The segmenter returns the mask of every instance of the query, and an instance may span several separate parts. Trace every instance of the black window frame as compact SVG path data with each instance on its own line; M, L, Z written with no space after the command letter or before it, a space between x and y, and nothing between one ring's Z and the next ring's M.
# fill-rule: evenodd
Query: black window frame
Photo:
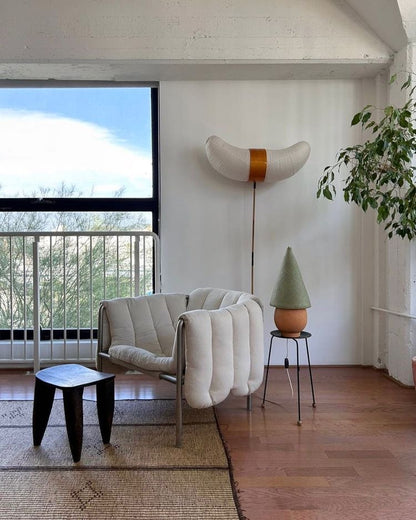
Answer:
M151 88L151 133L152 155L152 197L144 198L92 198L87 197L75 198L0 198L0 212L100 212L104 211L113 212L152 212L152 232L159 234L160 197L159 190L159 90L156 84L146 84L135 82L96 81L62 81L48 80L42 81L20 80L5 80L0 82L0 88L90 88L145 87Z

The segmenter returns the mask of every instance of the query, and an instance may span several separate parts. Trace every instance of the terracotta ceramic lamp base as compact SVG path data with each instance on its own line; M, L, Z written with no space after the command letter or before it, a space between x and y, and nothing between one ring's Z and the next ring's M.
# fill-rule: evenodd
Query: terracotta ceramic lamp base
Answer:
M307 313L306 309L282 309L276 308L274 315L274 320L277 327L281 333L283 337L294 338L299 337L301 332L305 329L307 322Z

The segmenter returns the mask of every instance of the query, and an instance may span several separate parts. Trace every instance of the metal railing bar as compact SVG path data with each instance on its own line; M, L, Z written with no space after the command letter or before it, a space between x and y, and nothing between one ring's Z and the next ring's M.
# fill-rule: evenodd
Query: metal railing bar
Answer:
M67 296L67 281L66 258L66 238L65 235L62 239L63 245L63 256L62 261L63 259L63 315L64 343L63 347L64 353L64 359L67 360L67 344L66 340L67 310L67 304L66 306L67 299L66 294Z
M10 346L11 352L11 358L14 359L13 337L14 327L14 312L13 305L14 301L13 296L13 287L14 283L13 274L13 266L12 261L13 263L12 246L12 238L10 235L9 240L9 266L10 288L10 318L11 338L11 342Z
M77 261L76 270L76 306L77 334L77 358L80 359L80 269L80 265L79 236L76 236L76 257Z
M142 263L143 269L143 293L145 296L146 292L146 240L147 239L143 238L143 259Z
M27 291L26 268L26 237L22 237L23 259L22 263L23 273L23 304L24 308L23 315L24 339L23 356L26 361L27 357Z
M134 237L130 236L129 243L129 256L130 270L129 274L130 284L130 289L129 294L131 298L133 295L133 281L134 283L133 276L133 258L134 260L133 251L133 238Z
M135 236L134 249L134 276L135 296L139 296L140 294L140 237Z
M51 235L49 238L49 263L50 261L49 270L49 279L50 301L50 330L53 331L53 319L54 315L53 294L53 286L54 288L53 281L53 238ZM50 340L50 348L49 346L50 354L50 359L53 359L53 334L51 331Z
M119 251L120 247L119 238L117 235L116 240L116 296L119 297L120 295L120 256Z
M90 338L92 338L93 334L93 302L93 280L92 259L92 254L93 236L90 236L90 293L89 291L90 299L89 298L90 306ZM92 339L90 339L91 345L91 350L92 348Z
M33 358L34 372L37 373L40 368L40 314L39 303L40 299L39 278L39 237L35 237L33 243Z
M160 254L160 241L157 235L153 233L152 235L153 241L154 253L153 251L155 276L154 283L154 293L161 293L161 277Z
M103 237L102 243L103 251L103 294L105 300L106 298L106 287L107 289L106 282L106 237Z

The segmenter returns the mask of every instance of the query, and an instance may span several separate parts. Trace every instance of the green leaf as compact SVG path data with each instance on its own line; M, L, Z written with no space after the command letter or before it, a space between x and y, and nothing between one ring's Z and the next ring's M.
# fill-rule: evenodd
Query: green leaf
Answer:
M385 115L387 116L391 116L393 113L394 112L394 108L391 106L387 106L384 110Z
M403 83L402 87L401 85L401 90L403 90L407 88L411 85L411 75L409 74L407 79L405 83Z
M351 126L353 126L357 124L361 121L362 116L362 112L355 114L351 122Z
M325 198L332 201L333 199L333 197L331 192L328 186L326 186L323 191L323 194Z
M388 207L385 205L380 205L378 209L378 213L377 218L379 222L386 220L389 214Z
M385 151L387 145L386 141L380 140L377 143L376 151L379 156L380 156L384 155L384 151Z
M378 208L377 207L377 201L376 199L371 197L370 199L369 197L369 205L374 209Z
M363 124L367 122L370 118L371 117L371 113L370 112L366 112L363 116L362 118L362 122Z

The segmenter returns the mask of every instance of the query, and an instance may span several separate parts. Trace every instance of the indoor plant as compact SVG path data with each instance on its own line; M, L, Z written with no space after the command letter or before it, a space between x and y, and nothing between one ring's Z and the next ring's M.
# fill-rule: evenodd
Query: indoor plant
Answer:
M416 235L416 186L414 180L415 167L411 164L416 151L416 130L414 118L416 106L416 102L414 98L415 86L411 87L411 76L400 88L407 91L407 101L400 109L390 105L384 108L381 118L378 122L379 109L371 105L365 107L352 118L351 126L360 124L363 130L373 133L371 137L362 144L358 144L341 149L337 155L335 164L325 168L318 184L317 198L322 196L332 201L336 193L334 182L337 176L345 166L348 172L343 190L345 202L354 202L365 211L370 207L376 210L378 223L383 223L390 239L394 234L411 239ZM396 76L392 76L390 83L396 81Z

